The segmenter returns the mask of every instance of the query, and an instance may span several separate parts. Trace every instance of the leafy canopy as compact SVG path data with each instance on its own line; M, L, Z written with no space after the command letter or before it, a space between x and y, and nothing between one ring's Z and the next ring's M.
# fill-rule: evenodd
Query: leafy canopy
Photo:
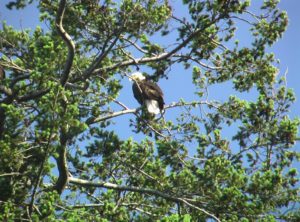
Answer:
M300 156L293 148L298 136L299 119L291 119L288 115L291 105L295 100L294 92L286 87L286 80L279 70L275 55L265 51L281 37L287 26L288 21L287 14L277 8L278 0L264 0L259 11L251 12L251 1L223 0L183 0L181 4L185 17L178 10L174 10L172 1L134 0L110 1L82 0L47 0L37 1L15 0L6 4L9 9L36 6L40 13L40 20L47 25L19 31L3 22L0 34L0 191L0 220L11 221L33 220L38 221L47 218L51 221L203 221L210 219L217 221L274 221L278 219L289 221L300 221L300 212L292 206L299 206L299 193L298 171L292 166ZM193 101L186 98L165 106L165 116L152 118L143 108L132 109L118 99L129 74L138 68L146 72L154 82L167 77L181 67L185 69L184 74L194 88ZM230 83L235 93L222 102L213 98L211 88L223 88L225 84ZM241 25L249 27L250 44L239 44L237 29ZM118 126L117 117L122 115L130 120L128 126ZM132 137L121 139L120 134L126 130ZM251 95L251 100L242 99L244 95Z

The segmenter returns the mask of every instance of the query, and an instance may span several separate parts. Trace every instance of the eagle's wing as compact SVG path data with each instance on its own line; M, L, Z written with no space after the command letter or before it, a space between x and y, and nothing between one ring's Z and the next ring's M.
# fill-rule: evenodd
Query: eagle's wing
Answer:
M149 101L153 100L157 102L159 107L158 108L162 111L164 107L164 104L163 93L159 86L155 83L148 80L145 80L141 81L135 81L132 86L133 93L136 100L143 106L148 99Z
M159 86L155 83L150 81L143 81L142 84L141 88L143 89L144 98L147 99L151 99L158 100L162 98L163 98L163 93Z
M151 100L155 100L158 102L160 110L163 110L164 104L163 93L159 86L155 83L151 81L145 80L147 81L143 81L141 86L143 93L144 100L145 99Z
M136 100L142 105L143 105L144 101L143 103L144 97L143 92L141 88L141 84L139 83L134 82L132 86L133 93Z

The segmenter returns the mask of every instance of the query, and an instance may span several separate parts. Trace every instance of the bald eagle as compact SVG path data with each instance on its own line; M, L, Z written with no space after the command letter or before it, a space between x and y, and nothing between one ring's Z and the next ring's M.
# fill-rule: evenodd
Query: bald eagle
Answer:
M133 82L132 88L135 99L142 105L146 106L148 112L152 114L157 114L162 113L164 106L163 92L160 88L156 83L146 79L146 78L143 74L139 72L136 72L131 75L131 79Z

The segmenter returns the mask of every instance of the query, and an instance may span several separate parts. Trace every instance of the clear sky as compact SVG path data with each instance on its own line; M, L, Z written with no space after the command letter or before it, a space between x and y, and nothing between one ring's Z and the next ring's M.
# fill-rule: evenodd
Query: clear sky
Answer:
M287 11L289 18L289 25L287 30L280 40L268 50L275 53L276 57L281 61L280 65L281 75L288 69L287 82L288 87L293 88L298 99L291 109L291 117L300 116L300 80L299 76L300 54L300 15L299 11L300 7L300 0L282 0L278 7L281 9ZM187 71L178 66L174 66L170 72L168 80L161 80L159 83L165 94L165 99L167 104L178 101L181 97L187 100L193 99L193 95L191 83L191 71ZM14 10L10 11L5 8L5 4L10 0L0 0L0 20L6 20L8 24L13 26L19 29L32 28L38 24L45 27L45 24L39 24L38 15L38 12L34 5L31 6L19 11ZM132 98L131 85L125 78L124 83L124 87L121 92L119 100L124 103L130 108L134 108L138 106L137 102ZM226 88L218 87L212 88L209 95L213 98L217 98L223 100L227 99L229 95L235 93L230 87L230 85L226 85ZM132 133L128 131L128 117L119 117L118 121L116 124L118 129L121 131L120 134L124 139L131 135ZM184 16L184 10L182 10L181 0L169 0L176 15ZM246 43L249 38L246 32L247 26L248 25L238 26L238 38ZM175 111L169 110L165 117L170 119L174 118L173 112L177 112ZM262 0L252 0L252 4L255 6L262 3ZM243 95L251 99L252 94L247 95Z

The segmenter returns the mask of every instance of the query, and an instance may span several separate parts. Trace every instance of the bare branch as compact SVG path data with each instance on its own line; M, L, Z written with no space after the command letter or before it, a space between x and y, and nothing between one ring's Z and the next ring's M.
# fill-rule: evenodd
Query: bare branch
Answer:
M174 196L173 194L170 194L156 190L147 188L142 188L131 186L127 186L119 185L108 182L94 182L77 178L71 177L69 179L69 183L76 185L88 187L97 187L116 190L123 191L128 191L135 192L143 194L147 194L161 197L167 200L178 203L179 202L183 203L187 205L192 208L196 209L219 222L221 221L217 218L217 217L203 209L190 203L186 199Z
M193 106L202 105L206 105L210 107L213 107L217 109L220 107L216 106L218 105L207 101L196 101L194 102L183 102L171 103L171 104L164 107L164 109L168 109L176 107L187 106Z
M103 116L96 117L92 117L86 120L86 124L90 125L95 123L103 121L119 116L127 114L135 114L141 108L136 108L138 109L126 109L119 111L114 112ZM171 103L171 104L164 107L164 109L168 109L176 107L185 106L190 106L205 105L216 108L217 109L219 108L216 104L208 102L209 101L199 101L197 102L191 102L187 103L183 102ZM155 131L152 126L149 126L151 129ZM159 134L161 133L156 132ZM160 135L163 136L164 138L164 135ZM122 106L121 103L120 105Z
M118 116L126 114L133 113L137 112L137 109L129 109L125 110L119 111L109 114L105 115L106 116L94 117L87 119L86 124L90 125L95 123L107 120Z
M184 199L182 198L180 198L181 202L185 203L187 205L200 211L204 213L214 219L219 222L221 222L221 220L219 219L214 215L201 208L198 207L190 203Z
M61 0L59 6L57 13L56 22L56 27L58 31L59 35L60 35L67 45L68 49L68 54L64 69L62 76L60 81L62 86L66 86L65 85L68 80L73 62L75 54L75 44L70 36L65 30L62 23L65 10L66 6L66 0Z
M1 60L0 64L4 67L8 68L6 69L11 69L16 71L17 72L28 73L32 70L26 69L24 69L19 66L12 61L13 60L8 61L4 60L6 61Z
M141 48L137 43L132 41L132 40L126 38L126 37L122 35L119 37L129 43L136 48L136 49L145 54L149 52L148 51Z
M232 16L229 18L237 19L246 23L252 26L253 26L255 25L256 24L249 21L248 20L238 16Z
M252 11L245 10L244 12L248 13L250 15L255 19L256 19L257 23L258 22L262 21L260 20L266 18L269 16L265 15L258 16L251 12Z
M4 86L0 85L0 92L3 93L8 96L12 96L13 93L11 89Z
M94 182L77 178L71 177L69 177L69 183L82 186L91 187L99 187L104 188L117 190L124 191L129 191L141 193L149 194L162 197L169 200L174 201L178 201L178 198L177 198L172 195L167 194L160 191L144 188L133 187L129 186L124 186L115 184L108 182Z
M113 102L117 104L123 108L125 109L123 110L129 110L129 108L123 103L115 99L111 96L108 96L104 95L102 96L108 99L108 100L112 100Z
M13 176L17 176L21 174L18 172L10 172L12 173L8 173L0 174L0 177Z
M213 70L218 70L222 69L222 67L212 66L210 66L204 63L199 60L198 60L190 55L186 55L182 54L183 55L177 54L175 54L174 57L185 58L185 59L189 59L195 62L205 68Z

